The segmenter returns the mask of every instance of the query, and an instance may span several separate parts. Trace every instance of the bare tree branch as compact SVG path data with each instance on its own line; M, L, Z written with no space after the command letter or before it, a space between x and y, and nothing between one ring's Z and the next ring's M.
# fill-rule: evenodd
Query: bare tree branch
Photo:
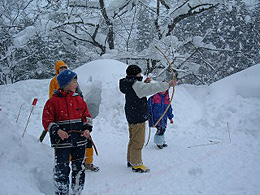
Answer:
M177 23L188 17L196 15L205 11L208 10L212 9L218 6L220 4L201 4L193 7L188 4L189 8L190 8L188 12L177 16L177 17L173 19L172 23L168 25L168 31L166 35L166 36L170 36ZM188 1L181 5L184 6L187 2Z
M68 25L73 25L82 24L90 26L95 27L96 25L92 23L84 23L83 21L80 21L76 22L67 22L57 26L52 29L59 29L61 27Z
M158 38L159 40L162 39L162 34L160 28L159 22L160 12L160 0L157 0L156 14L156 18L154 22L156 31L157 31Z
M98 47L101 51L100 55L103 55L105 53L106 49L106 47L99 43L95 40L97 32L97 29L96 29L93 35L90 35L89 33L90 38L91 36L92 41L78 37L75 35L64 30L61 30L61 31L74 38L81 41L89 43L95 46L96 47Z
M165 6L166 9L170 9L169 5L164 1L166 0L160 0L161 4L164 6Z
M120 14L121 11L128 6L131 2L131 0L128 0L126 1L119 7L117 13L115 10L114 14L112 18L116 19L114 18L119 17L121 16L128 11L124 11L124 12ZM134 6L133 4L132 6Z

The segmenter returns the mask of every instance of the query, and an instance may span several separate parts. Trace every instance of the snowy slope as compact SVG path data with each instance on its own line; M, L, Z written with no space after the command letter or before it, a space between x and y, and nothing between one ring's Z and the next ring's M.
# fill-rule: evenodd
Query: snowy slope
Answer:
M172 105L175 114L174 125L169 124L166 133L166 137L169 147L162 150L157 149L152 142L154 138L143 151L143 161L152 170L148 174L136 174L126 167L126 151L128 139L128 133L127 124L124 113L124 96L118 91L118 80L125 76L126 64L113 60L98 60L86 64L75 70L78 75L79 83L94 119L94 129L92 136L100 154L94 157L94 163L100 167L99 173L86 172L86 181L85 188L82 194L127 194L145 194L154 195L161 194L194 195L198 194L235 195L260 195L260 154L260 80L260 64L219 81L209 86L202 86L182 85L177 87ZM53 194L52 178L53 158L53 151L49 143L49 136L47 135L43 143L39 143L38 139L43 129L41 123L41 116L43 107L48 97L48 90L49 80L28 80L9 85L0 86L0 91L2 95L0 103L0 141L1 145L0 152L0 184L0 195L41 194ZM36 96L39 100L33 111L25 136L21 139L31 108L32 101ZM20 107L21 111L19 119L17 120ZM152 129L153 135L156 129Z

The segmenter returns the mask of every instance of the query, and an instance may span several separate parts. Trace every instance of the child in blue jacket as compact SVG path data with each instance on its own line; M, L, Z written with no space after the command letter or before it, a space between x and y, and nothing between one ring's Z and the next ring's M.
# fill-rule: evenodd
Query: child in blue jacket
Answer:
M163 114L170 102L169 94L168 89L167 91L161 92L156 94L148 99L149 111L149 127L153 127L159 119ZM167 112L161 120L156 126L157 130L155 135L154 136L154 142L157 146L158 148L163 149L163 147L167 147L165 140L164 134L166 130L167 124L167 118L169 119L171 124L173 124L173 118L174 116L172 112L172 108L170 104L169 110L168 108Z

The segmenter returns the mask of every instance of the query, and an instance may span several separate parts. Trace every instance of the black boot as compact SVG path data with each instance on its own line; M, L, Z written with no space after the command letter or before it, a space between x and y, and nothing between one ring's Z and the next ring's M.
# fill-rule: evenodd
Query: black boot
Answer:
M160 149L163 149L163 145L158 145L156 146Z
M129 167L129 168L133 166L128 162L127 163L127 167Z
M165 147L169 146L165 143L161 146Z

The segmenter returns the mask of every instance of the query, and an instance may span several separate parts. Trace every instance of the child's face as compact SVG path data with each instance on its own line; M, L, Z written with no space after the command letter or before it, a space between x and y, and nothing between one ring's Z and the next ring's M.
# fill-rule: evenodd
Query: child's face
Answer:
M77 78L74 78L64 89L64 91L69 92L69 91L74 92L75 92L78 86Z
M65 66L63 66L59 68L58 71L59 74L68 68Z

